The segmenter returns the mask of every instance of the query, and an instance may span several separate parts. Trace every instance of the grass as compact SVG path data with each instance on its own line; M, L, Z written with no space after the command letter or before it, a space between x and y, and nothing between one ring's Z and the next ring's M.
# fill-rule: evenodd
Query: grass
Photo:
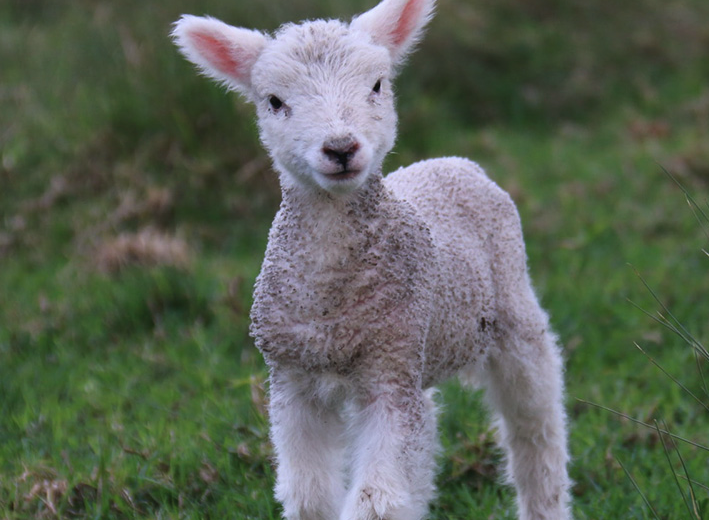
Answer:
M0 518L278 518L264 408L266 369L247 335L251 285L259 267L268 228L279 199L277 183L258 144L251 108L195 75L167 41L168 25L184 12L207 13L244 26L272 28L285 21L315 16L348 16L372 4L364 1L223 3L215 1L140 2L9 0L0 4L0 389ZM709 414L635 348L635 343L706 403L706 385L691 349L670 330L638 310L659 308L635 271L700 343L707 345L707 241L681 191L662 171L665 166L702 205L709 182L709 71L703 53L709 38L707 2L642 0L619 7L591 1L579 6L551 0L462 2L443 0L423 45L399 79L400 141L387 163L389 169L429 156L462 155L477 159L516 200L523 218L533 278L565 346L576 518L643 518L664 518L692 518L674 481L686 473L694 482L695 502L706 510L708 471L706 451L686 443L670 444L666 435L584 402L592 402L705 446ZM442 387L440 495L431 509L433 519L513 518L512 494L499 483L496 452L479 397L450 382ZM140 237L160 237L162 252L142 243Z

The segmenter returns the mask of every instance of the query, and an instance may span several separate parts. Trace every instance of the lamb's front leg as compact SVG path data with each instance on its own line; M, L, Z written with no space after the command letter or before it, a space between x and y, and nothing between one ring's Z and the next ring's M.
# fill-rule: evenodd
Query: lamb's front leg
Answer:
M270 405L271 439L276 452L277 472L275 495L283 506L285 520L333 520L338 516L345 492L343 474L344 434L342 421L338 414L319 400L308 383L296 375L272 370L270 382Z
M429 502L434 494L435 456L437 450L436 419L435 406L430 393L415 389L380 389L352 418L352 428L355 435L352 465L352 482L339 520L419 520L426 516Z

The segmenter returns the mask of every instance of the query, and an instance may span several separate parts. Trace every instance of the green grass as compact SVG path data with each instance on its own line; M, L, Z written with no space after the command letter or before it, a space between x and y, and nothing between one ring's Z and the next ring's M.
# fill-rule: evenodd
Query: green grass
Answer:
M167 40L170 24L183 12L212 14L234 24L272 29L284 21L316 16L349 16L373 4L368 1L168 2L11 0L0 4L0 472L0 518L278 518L264 408L266 368L247 334L251 284L259 268L269 224L279 200L278 184L258 143L251 108L195 74ZM400 141L387 163L389 169L429 156L460 155L477 159L516 200L523 218L533 279L565 346L575 514L578 519L654 518L643 495L661 518L691 518L674 480L685 471L668 437L587 402L612 409L705 445L709 415L634 347L636 343L707 403L705 384L688 344L638 309L662 310L634 270L698 340L707 345L707 239L679 189L661 168L669 169L705 209L709 172L709 66L705 58L709 4L701 0L639 0L622 7L592 0L582 6L550 0L443 1L425 41L399 79ZM442 389L440 494L432 508L432 519L513 518L511 490L499 485L499 458L480 398L449 382ZM117 238L131 236L153 229L187 247L186 256L171 262L144 253L138 264L100 271L94 266L101 255L117 252ZM709 485L708 457L705 450L680 442L676 445L691 479ZM707 489L694 485L697 500L707 517Z

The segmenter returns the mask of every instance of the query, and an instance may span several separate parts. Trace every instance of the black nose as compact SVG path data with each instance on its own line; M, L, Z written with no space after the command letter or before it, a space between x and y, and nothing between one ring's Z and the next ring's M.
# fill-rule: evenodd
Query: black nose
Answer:
M354 139L349 137L337 138L326 142L322 149L323 154L331 161L340 165L345 170L347 170L347 165L358 150L360 146L358 142Z

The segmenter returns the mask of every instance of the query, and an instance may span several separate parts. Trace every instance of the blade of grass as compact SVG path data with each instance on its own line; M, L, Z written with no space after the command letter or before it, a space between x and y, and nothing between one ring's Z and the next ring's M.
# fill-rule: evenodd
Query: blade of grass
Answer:
M694 355L698 373L699 373L702 384L702 389L705 395L709 396L709 389L707 388L706 381L703 368L702 369L702 364L698 354L695 349Z
M692 392L681 382L668 372L651 356L637 343L635 341L634 344L639 351L654 365L660 370L671 380L678 386L687 394L691 397L701 406L707 411L709 412L709 406L700 399Z
M600 409L609 412L626 419L632 422L646 427L654 430L653 426L623 413L596 403L590 402L576 397L577 401ZM662 430L663 433L674 439L678 440L707 452L709 452L709 447L703 445L677 435L665 430Z
M654 425L662 444L663 450L677 487L683 502L690 516L694 516L693 509L688 502L683 489L681 485L676 471L674 468L668 447L665 441L664 437L657 421L654 421ZM674 441L673 444L676 452L679 451ZM663 426L668 429L666 424Z
M628 302L648 317L668 329L672 332L679 336L685 341L688 341L683 335L681 331L679 330L660 313L659 312L657 316L653 314L641 307L633 301L629 299L627 299Z
M701 353L705 358L709 360L709 352L684 326L672 313L669 309L659 298L639 272L632 264L631 267L653 298L667 315L672 319L673 323L662 314L658 313L661 319L654 318L655 320L664 325L677 334L686 342ZM652 315L648 313L638 306L633 303L633 305L637 307L646 314L652 317Z
M703 217L704 221L709 222L709 216L703 211L701 207L694 199L686 188L680 183L678 179L669 172L664 166L660 165L665 174L677 185L684 194L688 203L707 238L709 239L709 230L698 216L700 215Z
M638 493L641 497L646 505L652 513L655 519L660 520L660 518L650 502L642 491L637 483L634 479L629 471L617 457L616 460L626 474L626 475L633 485Z
M685 476L683 475L679 475L679 477L690 482L695 486L704 489L705 491L709 491L709 486L697 481L693 479L689 479Z
M678 457L682 466L684 474L689 484L690 497L694 515L698 520L702 520L702 517L700 513L700 507L697 501L696 496L687 467L679 449L676 445L675 450ZM664 429L668 429L668 425L663 422Z
M636 308L651 319L669 330L691 346L694 350L697 353L708 359L709 353L701 343L692 336L688 337L678 328L671 323L665 316L658 312L657 316L647 311L628 298L627 301Z
M672 319L673 323L661 313L657 312L663 322L674 327L676 331L681 331L680 336L688 343L700 349L704 356L709 358L709 353L697 339L692 335L690 331L686 329L680 320L676 318L666 305L662 302L658 296L639 272L633 267L632 267L636 275L650 293L653 298L667 315Z

